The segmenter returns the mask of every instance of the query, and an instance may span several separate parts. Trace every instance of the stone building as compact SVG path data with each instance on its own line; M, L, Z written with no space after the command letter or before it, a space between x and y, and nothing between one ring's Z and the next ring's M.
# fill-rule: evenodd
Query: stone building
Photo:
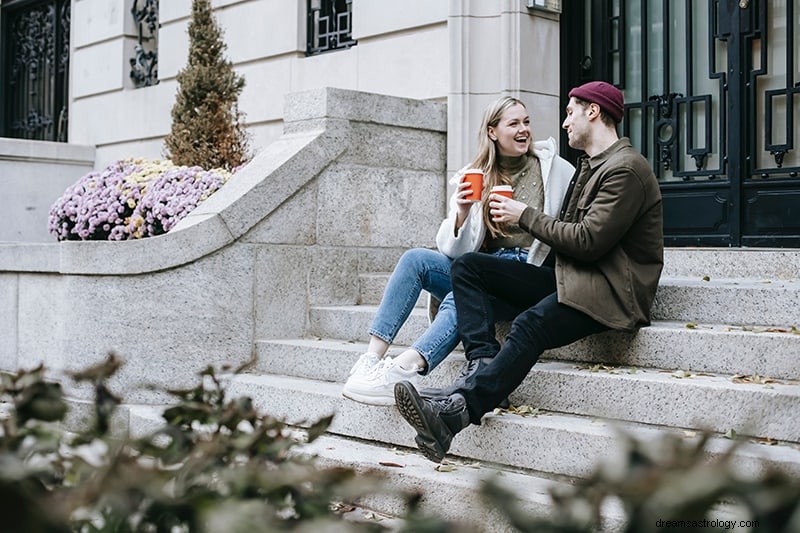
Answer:
M434 246L433 233L445 212L446 176L465 163L474 146L474 133L484 105L503 93L521 97L532 113L535 137L557 137L564 157L574 159L559 130L567 89L587 80L606 79L625 91L626 105L621 131L649 158L663 186L667 262L653 312L654 324L634 335L607 333L547 354L510 400L549 413L539 417L493 416L460 435L453 454L498 465L534 512L546 512L554 476L587 477L598 459L615 451L614 425L647 440L665 431L684 435L711 429L710 457L724 452L728 429L775 446L748 443L737 450L737 469L752 476L771 466L800 476L798 367L800 290L800 158L797 145L800 110L800 0L567 0L212 0L232 61L248 83L240 100L257 155L236 177L167 234L135 242L55 242L46 232L47 209L64 188L84 173L121 157L160 157L176 87L175 76L186 60L189 0L0 0L0 213L0 370L46 362L55 375L100 359L112 348L128 361L114 384L129 403L124 409L133 431L149 427L164 397L142 385L189 386L206 364L238 363L258 355L256 368L231 380L232 393L251 394L259 407L301 425L334 411L335 421L317 451L327 462L373 468L382 460L406 465L401 473L383 468L399 488L429 487L425 505L446 517L502 525L502 519L480 505L475 486L480 470L439 473L413 455L398 455L394 447L413 447L412 436L393 407L377 408L342 400L339 389L351 364L363 349L367 327L396 258L409 246ZM396 342L407 345L427 324L421 304ZM440 385L456 376L463 355L456 351L429 382ZM76 407L86 406L90 391L65 385ZM396 499L375 497L371 507L399 513ZM610 508L609 525L619 524L620 511Z

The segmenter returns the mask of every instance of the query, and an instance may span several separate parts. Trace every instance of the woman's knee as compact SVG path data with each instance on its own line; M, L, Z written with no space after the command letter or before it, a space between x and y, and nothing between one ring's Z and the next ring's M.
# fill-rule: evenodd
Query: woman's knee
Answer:
M441 262L447 261L447 257L437 251L423 248L412 248L404 252L398 262L398 267L411 268L417 269Z

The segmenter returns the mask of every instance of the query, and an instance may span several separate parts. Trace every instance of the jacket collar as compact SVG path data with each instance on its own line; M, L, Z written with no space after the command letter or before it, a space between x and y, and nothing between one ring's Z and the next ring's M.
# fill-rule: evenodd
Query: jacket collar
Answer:
M589 165L592 170L594 170L603 164L616 153L631 146L630 140L626 137L622 137L615 142L604 151L590 158L584 154L580 159L588 159Z

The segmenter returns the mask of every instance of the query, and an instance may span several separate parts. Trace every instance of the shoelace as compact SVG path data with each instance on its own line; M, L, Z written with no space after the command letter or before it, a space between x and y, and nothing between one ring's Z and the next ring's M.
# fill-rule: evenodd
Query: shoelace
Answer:
M456 408L461 408L460 402L460 398L454 398L453 396L444 397L432 398L428 399L430 403L435 405L438 409L446 413Z
M466 361L466 365L462 366L459 374L458 379L464 379L475 371L478 367L479 363L479 359L475 359Z
M368 373L377 366L381 363L381 359L379 359L375 356L371 354L363 354L359 359L351 370L350 375L352 375L366 371Z
M384 357L375 364L369 368L365 375L368 379L374 376L379 376L384 373L388 368L394 364L394 359L390 357Z

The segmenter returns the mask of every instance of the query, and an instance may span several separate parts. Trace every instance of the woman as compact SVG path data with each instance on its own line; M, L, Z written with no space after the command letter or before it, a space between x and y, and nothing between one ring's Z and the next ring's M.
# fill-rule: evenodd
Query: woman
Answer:
M450 268L452 260L465 253L479 250L512 260L523 261L541 265L548 256L549 247L515 225L505 225L493 221L489 213L489 192L495 185L512 185L514 198L553 216L557 215L575 168L557 154L557 146L552 138L534 143L531 138L530 119L525 105L516 98L502 97L486 109L480 126L477 155L469 165L457 173L450 182L457 187L451 198L448 218L442 222L436 239L438 251L416 248L404 253L389 280L375 318L369 330L370 338L368 349L355 363L343 388L344 397L372 405L392 405L394 401L393 385L400 381L409 381L416 385L420 376L432 371L457 346L459 339L451 289ZM384 357L401 326L406 322L423 288L441 303L429 327L417 341L395 358ZM481 202L466 199L472 193L469 183L462 181L465 168L479 168L485 171ZM461 374L466 375L475 370L475 362L469 362Z

